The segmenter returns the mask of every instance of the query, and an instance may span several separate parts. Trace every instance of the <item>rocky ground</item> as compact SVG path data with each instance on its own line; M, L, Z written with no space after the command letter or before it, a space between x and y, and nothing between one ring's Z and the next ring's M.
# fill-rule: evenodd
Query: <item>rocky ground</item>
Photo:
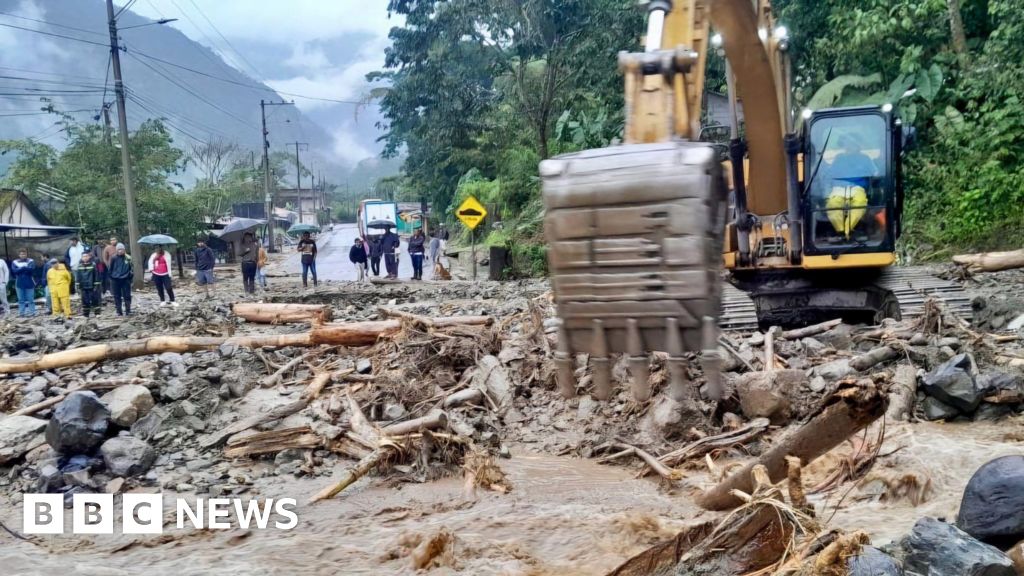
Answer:
M693 391L685 406L667 397L668 371L664 355L651 358L652 400L635 402L627 362L616 363L612 399L594 400L586 357L576 358L577 395L567 401L556 392L553 357L556 326L547 282L359 284L339 281L303 291L292 277L274 278L270 291L241 299L229 274L210 300L181 285L178 307L158 307L152 294L139 294L135 317L74 318L72 322L0 320L2 358L44 354L115 341L161 336L218 337L302 333L309 325L248 323L232 313L231 304L239 300L328 305L336 322L371 322L402 314L402 329L367 347L318 346L249 348L228 343L197 352L169 352L0 378L0 520L17 533L22 493L160 492L188 497L295 497L302 502L300 517L318 532L345 534L352 542L338 545L301 530L306 541L322 548L308 556L295 538L225 536L193 531L156 538L122 536L116 540L35 537L0 547L0 559L19 573L47 573L73 563L125 571L151 560L154 575L182 570L170 550L206 551L209 574L226 565L256 573L269 566L298 573L406 573L418 568L470 574L603 574L687 525L724 516L697 511L689 498L728 475L738 463L758 457L852 388L878 390L900 399L883 426L876 424L804 469L803 483L818 524L831 517L849 534L864 529L886 553L856 543L849 555L864 566L851 574L895 574L940 561L952 566L934 574L1009 574L1005 555L1024 535L1019 494L1024 494L1024 465L1012 445L1024 436L1020 413L1024 405L1021 274L1009 272L965 280L977 298L974 324L964 324L935 306L927 317L873 327L838 324L806 337L783 333L728 333L721 338L728 398L716 404L702 399L700 363L689 362ZM957 475L919 461L935 443L956 454L957 435L964 436L965 467ZM345 479L346 471L375 458L373 471L327 502L306 502ZM483 315L494 319L491 325L434 327L425 318ZM959 498L974 470L996 455L1012 456L977 476L990 486ZM1000 436L983 454L968 441L973 429ZM669 470L659 478L638 456L656 457ZM866 519L886 510L900 517L887 527ZM1010 511L996 519L968 511L995 507ZM959 506L958 527L918 517L930 514L953 520ZM404 431L394 427L419 417L431 423ZM342 572L325 569L349 559ZM248 562L227 552L244 549ZM938 429L917 421L947 422ZM382 429L393 444L375 438ZM991 493L1011 495L993 503Z

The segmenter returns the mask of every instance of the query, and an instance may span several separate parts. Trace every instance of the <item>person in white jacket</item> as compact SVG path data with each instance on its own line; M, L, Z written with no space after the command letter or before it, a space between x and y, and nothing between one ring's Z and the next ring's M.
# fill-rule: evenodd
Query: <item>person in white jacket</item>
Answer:
M2 305L4 315L10 314L10 309L7 292L10 275L9 269L6 261L2 258L0 258L0 305Z

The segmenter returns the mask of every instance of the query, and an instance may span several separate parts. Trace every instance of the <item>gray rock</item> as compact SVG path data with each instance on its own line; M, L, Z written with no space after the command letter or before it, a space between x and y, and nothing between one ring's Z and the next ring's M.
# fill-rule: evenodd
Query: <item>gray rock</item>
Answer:
M206 469L212 466L213 462L209 460L203 459L194 459L196 460L191 460L186 463L186 469L191 472L195 472Z
M42 377L46 379L51 385L56 384L60 382L60 377L52 372L47 371L42 373Z
M955 337L943 337L945 338L940 338L936 344L936 346L941 347L948 347L954 350L959 350L962 345L961 341Z
M966 533L954 526L929 517L918 520L909 536L901 543L904 553L904 568L908 574L927 576L1016 576L1011 560L998 549L989 545L979 542Z
M305 458L303 450L295 448L291 448L280 451L274 458L275 465L280 466L292 462L298 462L301 464Z
M828 347L817 339L808 337L800 341L803 346L805 351L808 356L817 356L824 352Z
M181 377L186 375L188 371L188 367L183 363L175 363L171 364L169 370L170 374L176 377Z
M196 414L197 408L193 403L186 399L181 401L177 406L175 410L175 414L182 416L191 416Z
M491 397L500 408L507 408L512 402L514 387L506 369L494 355L488 355L481 358L477 364L477 371L473 378L472 383L474 387L483 391Z
M792 400L799 392L801 388L809 383L805 372L798 370L774 370L776 371L746 373L739 377L736 386L736 393L739 397L741 410L747 418L767 417L774 424L785 424L793 415Z
M652 438L668 438L679 437L689 432L694 422L701 415L696 407L685 405L664 394L659 394L654 399L652 405L643 421L642 426L647 435Z
M824 378L828 381L835 381L843 378L855 372L850 365L850 360L845 358L836 360L817 366L814 370L815 374Z
M922 411L925 419L930 421L941 420L950 420L957 417L960 413L956 408L945 403L931 396L926 396L921 403Z
M897 561L876 548L869 546L864 546L857 555L851 557L847 559L848 576L903 576L904 572Z
M226 379L228 390L233 397L239 398L244 396L252 387L252 382L248 380L232 379Z
M812 391L816 392L820 392L824 390L827 385L827 381L823 377L819 376L815 376L809 382L808 386Z
M36 376L29 381L22 389L22 393L43 392L50 386L50 382L45 378L41 376Z
M39 468L39 477L36 484L36 491L43 493L55 493L64 487L64 479L63 475L57 466L53 464L48 463Z
M23 408L26 408L42 402L46 399L44 392L40 391L32 391L24 394L19 405Z
M207 426L205 421L196 416L187 416L183 419L183 423L190 428L198 432L202 432L206 430Z
M598 404L590 395L584 395L579 398L579 404L577 410L577 418L581 420L588 420L598 409Z
M976 409L982 398L980 391L976 386L974 380L969 371L972 363L969 354L960 354L947 361L925 376L922 382L922 388L925 393L940 400L946 404L950 405L965 413L971 413Z
M169 366L175 364L184 364L184 359L181 354L170 352L166 352L159 355L157 358L158 365L163 366Z
M384 419L388 421L396 421L404 417L407 413L406 407L399 403L390 403L385 405L383 413Z
M65 485L70 486L79 486L87 488L92 488L90 472L88 468L84 468L62 473L62 478Z
M849 350L853 343L853 334L854 330L852 326L844 323L816 337L820 341L837 350Z
M1024 313L1011 320L1007 325L1007 329L1010 331L1016 331L1024 329Z
M972 418L976 421L996 421L1013 414L1014 410L1012 406L1005 404L997 404L982 402L974 413Z
M1024 382L1019 374L1015 374L997 371L983 373L977 377L976 384L982 398L999 397L1001 402L1020 403L1024 398Z
M203 374L203 378L214 384L219 383L222 379L225 373L220 368L216 367L210 367L205 370Z
M372 361L367 358L361 358L356 362L355 367L357 373L362 374L368 374L372 373Z
M188 396L188 388L186 383L182 380L178 378L172 378L164 383L160 389L160 395L171 401L180 400Z
M970 479L963 495L957 520L957 526L975 538L988 543L1006 547L1024 539L1024 456L1004 456L990 461L979 468Z
M228 343L224 343L217 349L222 358L230 358L235 354L237 350L237 346L233 344Z
M108 440L101 446L100 451L107 469L113 474L119 476L133 476L145 473L152 465L156 457L154 449L147 442L131 436L119 436Z
M109 424L110 411L92 391L78 391L70 394L56 407L46 429L46 441L57 452L68 454L78 454L89 453L96 449L104 440Z
M136 437L145 440L151 439L160 429L160 427L168 415L164 409L160 407L155 407L145 416L136 421L131 427L131 434Z
M113 423L123 427L129 427L140 418L145 416L154 407L154 400L148 388L138 385L126 385L115 388L100 398L110 411L110 418Z

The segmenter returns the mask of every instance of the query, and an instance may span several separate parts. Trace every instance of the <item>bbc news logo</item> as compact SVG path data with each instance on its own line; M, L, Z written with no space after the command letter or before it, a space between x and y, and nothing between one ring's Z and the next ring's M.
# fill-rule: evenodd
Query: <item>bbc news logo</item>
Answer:
M288 498L257 500L245 500L238 498L198 498L193 505L183 498L176 498L174 507L177 529L183 529L190 525L196 529L264 529L291 530L298 525L298 517L295 512L296 500ZM164 500L162 494L122 494L119 514L114 501L114 494L73 494L71 534L115 534L115 518L121 518L121 534L162 534L164 529ZM28 534L65 534L64 496L60 494L24 494L23 509L23 531Z

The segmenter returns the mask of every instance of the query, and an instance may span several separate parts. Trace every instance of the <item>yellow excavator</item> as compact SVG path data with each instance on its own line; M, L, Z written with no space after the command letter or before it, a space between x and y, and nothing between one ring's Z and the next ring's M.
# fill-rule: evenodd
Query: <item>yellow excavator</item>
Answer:
M559 388L567 396L575 395L574 356L583 351L591 357L594 396L605 399L611 394L610 355L628 353L637 400L648 399L647 352L667 352L672 396L684 396L688 383L684 353L701 350L709 397L720 396L717 345L719 325L736 326L736 315L753 325L793 325L837 317L873 320L901 315L898 292L916 293L882 272L895 262L895 242L900 232L902 207L901 156L907 137L891 104L793 112L787 30L773 21L769 0L649 0L644 53L620 53L618 61L626 82L624 144L555 157L540 164L546 210L545 223L554 296L561 321L557 359ZM732 122L726 162L717 148L700 140L706 61L711 49L725 51ZM738 102L742 102L743 132L738 119ZM730 282L722 283L722 267L728 271Z

